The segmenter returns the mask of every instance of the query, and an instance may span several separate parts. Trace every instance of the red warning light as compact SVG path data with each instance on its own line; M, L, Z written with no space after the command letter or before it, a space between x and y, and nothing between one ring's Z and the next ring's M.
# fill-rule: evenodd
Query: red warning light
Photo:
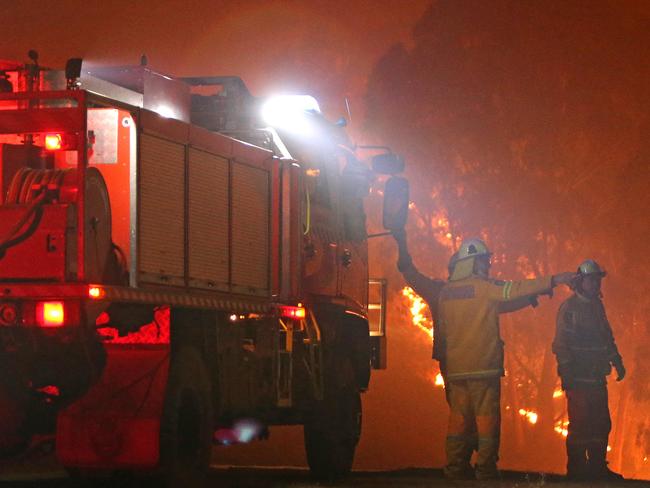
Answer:
M43 327L59 327L63 325L65 317L64 307L64 303L60 301L54 301L50 302L38 302L36 306L36 321L38 326Z
M280 306L280 313L281 317L285 318L300 319L304 319L306 316L306 311L304 307L300 306Z

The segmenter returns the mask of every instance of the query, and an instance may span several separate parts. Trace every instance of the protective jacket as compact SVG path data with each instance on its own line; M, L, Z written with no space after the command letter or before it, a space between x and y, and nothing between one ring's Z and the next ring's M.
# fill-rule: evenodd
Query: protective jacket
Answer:
M553 350L558 362L558 372L565 388L570 387L585 387L606 384L606 377L611 371L611 365L621 360L602 301L598 297L591 299L576 292L562 304L557 315L556 335L553 344Z
M500 336L498 316L506 304L520 303L522 298L547 293L552 289L552 276L516 281L492 280L473 275L466 278L446 283L440 293L437 313L438 317L438 338L441 348L445 353L447 376L450 381L457 380L498 377L503 375L503 342Z

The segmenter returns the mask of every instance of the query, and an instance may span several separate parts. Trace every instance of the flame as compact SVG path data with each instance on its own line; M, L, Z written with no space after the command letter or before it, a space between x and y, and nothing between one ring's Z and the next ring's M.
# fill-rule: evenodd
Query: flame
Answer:
M563 394L563 390L561 389L556 389L553 393L553 398L558 398L562 396Z
M555 432L556 432L564 437L567 437L568 433L568 424L569 424L568 420L560 420L558 421L557 421L554 427Z
M522 408L523 409L519 409L518 413L527 419L529 423L533 424L533 425L537 423L538 419L538 415L535 411L526 410Z
M423 299L414 292L413 289L407 286L402 289L402 295L408 299L408 307L411 314L411 318L413 325L417 327L431 338L433 338L433 329L431 320L427 319L424 314L427 306Z
M411 317L412 324L427 335L429 339L433 339L433 324L431 320L427 318L424 314L428 307L427 305L421 297L415 293L413 289L407 286L402 289L402 295L408 300L408 304L407 304ZM439 371L434 377L433 373L430 378L433 384L437 387L445 387L443 377Z

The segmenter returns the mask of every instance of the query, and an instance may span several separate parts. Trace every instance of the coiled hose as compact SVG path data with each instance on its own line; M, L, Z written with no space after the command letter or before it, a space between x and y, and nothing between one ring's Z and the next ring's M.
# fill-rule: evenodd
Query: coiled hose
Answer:
M47 195L46 189L53 190L58 192L64 180L66 174L71 169L35 169L23 167L14 175L9 187L4 205L23 205L28 204L23 214L0 241L0 259L5 256L6 250L22 242L31 236L39 226L43 211L42 206L45 202ZM20 232L31 218L30 223L24 231Z

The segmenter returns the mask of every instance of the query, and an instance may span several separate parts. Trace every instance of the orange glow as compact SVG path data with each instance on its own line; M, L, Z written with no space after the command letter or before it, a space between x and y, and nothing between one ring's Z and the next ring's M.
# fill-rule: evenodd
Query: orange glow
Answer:
M36 309L36 319L39 326L44 327L58 327L64 324L65 315L63 302L57 301L53 302L38 302Z
M102 288L98 286L89 286L88 293L89 297L93 299L101 299L105 297L105 290Z
M553 394L553 398L558 398L562 396L563 396L563 391L560 389L556 389Z
M47 134L45 137L45 149L52 151L56 150L60 150L62 146L62 138L60 134Z
M444 380L441 374L442 373L438 373L435 378L434 382L435 386L440 386L444 388L445 384L444 385Z

